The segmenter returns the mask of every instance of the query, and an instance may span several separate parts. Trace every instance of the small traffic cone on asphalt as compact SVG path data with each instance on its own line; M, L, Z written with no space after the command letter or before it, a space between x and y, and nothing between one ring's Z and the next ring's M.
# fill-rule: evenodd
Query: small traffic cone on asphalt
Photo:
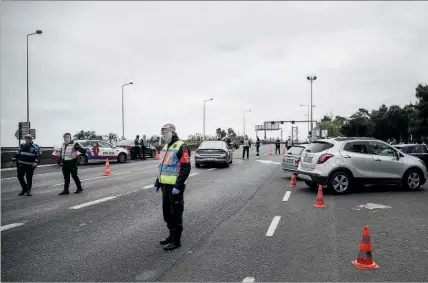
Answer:
M287 154L286 153L286 148L284 146L283 151L283 155Z
M269 148L269 150L268 155L272 155L272 146L270 143Z
M110 176L111 174L110 166L109 161L109 159L106 159L105 169L104 176Z
M368 226L364 226L363 235L363 237L360 243L360 247L358 255L356 261L352 261L352 263L356 268L361 269L375 269L380 267L373 261L372 256L372 252L370 238L370 234Z
M158 153L156 149L155 154L154 160L159 160Z
M294 171L292 171L290 184L289 187L291 188L295 188L296 186L296 176Z
M317 199L315 205L314 203L314 207L318 208L322 208L326 207L324 203L323 196L323 192L322 187L320 184L318 187Z

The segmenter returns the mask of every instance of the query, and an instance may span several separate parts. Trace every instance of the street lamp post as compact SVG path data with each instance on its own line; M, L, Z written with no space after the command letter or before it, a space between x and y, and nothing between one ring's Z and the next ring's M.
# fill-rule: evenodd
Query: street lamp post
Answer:
M214 100L212 99L214 98L209 98L211 99L204 100L203 109L203 139L205 142L205 108L206 102Z
M318 78L315 76L309 76L306 78L310 81L311 85L311 96L310 103L311 107L310 108L310 127L311 135L312 137L313 125L313 81L314 81Z
M251 112L251 110L248 110L244 111L243 126L244 126L243 133L244 138L245 136L246 131L245 118L245 114Z
M131 80L129 83L125 84L122 85L122 138L124 138L125 137L124 132L124 87L128 85L132 85L133 83Z
M29 121L29 36L38 34L38 35L42 34L42 30L36 30L36 32L35 33L27 34L27 124Z
M310 105L299 105L302 107L307 107L308 111L308 114L304 116L306 116L308 117L308 133L309 135L310 127ZM314 105L312 105L312 108L316 106Z

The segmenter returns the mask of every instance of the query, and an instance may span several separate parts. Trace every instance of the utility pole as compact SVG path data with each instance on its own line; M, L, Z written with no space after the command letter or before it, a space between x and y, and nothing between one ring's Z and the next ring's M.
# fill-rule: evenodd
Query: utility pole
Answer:
M42 34L42 30L36 30L36 32L35 33L27 34L27 124L29 121L29 36L38 34L38 35Z
M245 137L245 129L246 131L245 127L246 129L245 120L245 114L251 112L251 110L246 110L245 112L244 110L243 125L244 126L243 133L243 137Z
M124 87L128 85L132 85L133 83L132 81L126 84L122 85L122 135L123 139L125 138L124 131Z
M310 121L311 126L310 127L311 134L312 136L313 124L313 81L314 81L318 78L315 76L309 76L306 78L310 81L311 85L311 90L310 107L310 117L311 123Z

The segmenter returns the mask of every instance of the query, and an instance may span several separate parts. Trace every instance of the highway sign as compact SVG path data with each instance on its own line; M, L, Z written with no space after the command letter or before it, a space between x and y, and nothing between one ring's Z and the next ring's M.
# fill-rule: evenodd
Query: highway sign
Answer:
M36 130L34 129L30 129L29 132L32 137L32 139L36 139Z
M269 122L264 122L264 129L270 131L274 130L278 130L280 129L279 122L277 121L267 121Z
M264 126L262 125L256 125L255 127L255 131L263 131L264 130Z

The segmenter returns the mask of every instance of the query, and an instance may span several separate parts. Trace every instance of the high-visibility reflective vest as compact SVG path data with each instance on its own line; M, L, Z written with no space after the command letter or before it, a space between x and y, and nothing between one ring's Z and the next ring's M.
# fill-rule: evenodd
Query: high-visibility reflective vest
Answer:
M244 146L249 146L249 141L250 140L246 139L244 141Z
M180 167L178 156L178 152L180 148L185 142L178 140L168 148L168 144L165 145L161 151L159 161L160 163L158 167L159 171L159 179L160 183L164 184L175 185L178 175Z
M73 159L77 158L77 150L74 149L74 143L70 143L68 144L63 144L62 149L62 159L65 161L73 160Z

